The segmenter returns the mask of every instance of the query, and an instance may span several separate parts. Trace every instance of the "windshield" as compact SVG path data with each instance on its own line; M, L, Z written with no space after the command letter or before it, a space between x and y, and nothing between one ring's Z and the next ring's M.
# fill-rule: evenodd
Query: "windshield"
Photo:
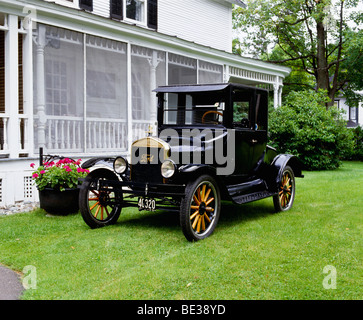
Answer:
M163 124L170 125L207 125L214 124L218 125L223 123L223 115L225 108L225 102L221 96L221 95L214 92L207 92L202 93L198 92L196 93L168 93L164 95Z

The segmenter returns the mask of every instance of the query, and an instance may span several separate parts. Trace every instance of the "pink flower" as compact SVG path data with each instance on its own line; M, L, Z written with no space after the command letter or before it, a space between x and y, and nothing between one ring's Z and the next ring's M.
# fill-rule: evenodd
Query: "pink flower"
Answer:
M72 172L72 169L68 166L64 166L64 168L65 168L67 172Z
M38 178L40 176L36 173L33 173L32 177L34 178Z
M41 170L40 173L41 174L45 174L46 173L45 170Z
M34 168L35 164L36 163L31 163L30 166L32 168Z
M79 173L83 172L83 169L81 168L77 168L77 172Z

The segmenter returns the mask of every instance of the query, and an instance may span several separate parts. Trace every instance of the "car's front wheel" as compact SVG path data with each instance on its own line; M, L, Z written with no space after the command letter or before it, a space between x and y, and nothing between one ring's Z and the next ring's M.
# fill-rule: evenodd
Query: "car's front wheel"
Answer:
M294 201L295 193L295 178L293 170L288 166L286 166L283 171L279 184L278 189L278 194L273 197L274 207L276 212L285 211L289 210L292 206Z
M104 171L99 172L95 171L88 175L85 179L80 189L79 200L79 204L81 215L88 226L92 228L102 227L116 223L120 215L122 207L122 190L115 190L110 187L99 189L99 182L102 180L116 180L117 178L111 173Z
M188 241L197 241L208 237L214 230L218 222L220 214L221 200L219 188L214 178L208 175L203 175L196 180L188 183L186 187L184 200L182 200L180 212L180 221L183 232Z

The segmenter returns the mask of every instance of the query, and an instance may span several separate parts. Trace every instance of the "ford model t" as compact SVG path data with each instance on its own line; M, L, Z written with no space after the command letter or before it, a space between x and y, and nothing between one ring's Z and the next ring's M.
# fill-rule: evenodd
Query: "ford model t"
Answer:
M275 211L286 211L292 207L295 194L295 177L302 177L301 165L296 157L288 154L277 154L275 149L267 145L268 113L268 94L266 90L235 84L226 83L222 84L171 86L160 87L155 90L158 98L158 127L157 136L150 133L148 137L132 142L130 159L121 156L114 158L108 157L91 159L83 164L83 168L91 168L91 172L82 183L79 198L81 214L85 222L92 228L104 226L116 223L123 207L135 207L142 211L166 210L178 212L183 233L189 241L199 240L208 236L214 231L221 213L221 200L228 200L241 204L272 196Z

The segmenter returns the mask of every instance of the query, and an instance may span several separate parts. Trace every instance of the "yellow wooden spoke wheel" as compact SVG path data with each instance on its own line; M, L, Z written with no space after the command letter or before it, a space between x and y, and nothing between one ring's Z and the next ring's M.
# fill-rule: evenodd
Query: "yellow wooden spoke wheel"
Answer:
M101 189L98 187L101 180L112 179L116 179L114 175L113 175L105 171L101 173L93 172L86 178L81 187L79 199L79 203L81 214L84 220L91 228L95 228L116 223L121 211L122 193L118 190L114 190L110 187L104 187Z
M182 202L180 214L180 219L183 231L186 237L190 241L195 241L203 239L211 234L214 230L219 218L220 208L220 194L218 186L213 177L207 175L203 175L194 182L188 184L186 188L186 195Z
M289 210L292 206L294 200L295 194L295 179L294 174L292 170L288 165L283 170L280 182L278 188L278 194L273 197L274 205L275 209L277 212L281 211L285 211Z

